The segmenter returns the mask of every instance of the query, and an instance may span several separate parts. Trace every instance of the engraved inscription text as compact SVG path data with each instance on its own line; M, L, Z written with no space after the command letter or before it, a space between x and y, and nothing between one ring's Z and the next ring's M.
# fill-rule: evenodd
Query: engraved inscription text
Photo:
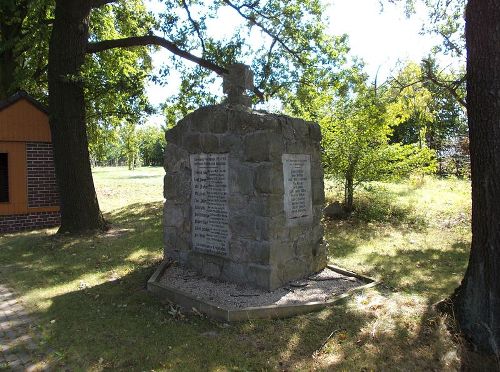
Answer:
M229 231L228 220L228 154L202 154L190 154L190 159L192 174L192 197L191 201L192 211L192 246L194 250L206 253L226 256L228 252Z
M312 222L312 206L311 183L311 174L310 155L300 154L282 154L285 196L284 197L284 207L286 217L289 223L302 223Z

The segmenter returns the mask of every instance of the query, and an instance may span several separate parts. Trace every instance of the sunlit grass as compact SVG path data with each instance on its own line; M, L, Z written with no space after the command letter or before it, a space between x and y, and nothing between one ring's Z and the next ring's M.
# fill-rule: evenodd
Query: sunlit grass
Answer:
M228 325L195 316L184 317L168 304L163 305L145 290L146 283L162 256L162 212L163 168L143 168L132 171L122 168L99 168L93 171L101 208L112 227L109 232L88 236L57 236L54 229L0 236L0 279L16 289L23 301L38 317L45 344L55 351L51 356L54 369L102 371L108 369L133 371L156 370L309 370L314 369L369 370L454 370L460 367L459 349L444 325L444 319L432 310L432 303L450 294L461 279L467 260L470 238L470 190L467 182L458 180L417 179L397 184L374 183L357 193L358 208L350 219L342 221L325 221L330 262L382 280L382 286L362 292L340 304L320 312L288 319L248 322ZM339 198L339 192L327 182L327 195L330 201Z

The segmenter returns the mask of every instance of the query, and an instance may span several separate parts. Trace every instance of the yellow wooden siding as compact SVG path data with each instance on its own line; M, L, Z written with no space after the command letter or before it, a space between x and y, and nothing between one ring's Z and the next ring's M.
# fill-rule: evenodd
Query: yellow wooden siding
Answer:
M48 142L51 142L51 139L48 115L37 108L27 100L23 98L0 111L0 141Z

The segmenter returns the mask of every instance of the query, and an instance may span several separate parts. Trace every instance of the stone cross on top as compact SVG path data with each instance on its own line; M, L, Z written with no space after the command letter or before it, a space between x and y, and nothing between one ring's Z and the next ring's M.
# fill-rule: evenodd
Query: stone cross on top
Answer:
M238 104L250 107L251 105L251 98L246 94L246 90L254 90L253 77L253 73L248 65L237 63L227 67L229 73L223 75L223 92L228 95L224 103L231 104Z

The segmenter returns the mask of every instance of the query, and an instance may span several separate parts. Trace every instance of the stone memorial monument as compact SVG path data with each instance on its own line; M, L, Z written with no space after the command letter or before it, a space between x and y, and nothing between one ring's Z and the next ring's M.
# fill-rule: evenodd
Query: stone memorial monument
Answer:
M320 149L321 134L319 124L281 115L277 115L251 109L251 98L244 93L253 87L253 74L246 65L236 64L229 67L229 72L224 78L223 88L228 97L223 104L201 108L188 115L166 133L164 196L166 200L164 211L164 256L207 277L273 290L293 280L300 279L323 269L326 264L326 252L322 243L323 233L321 222L324 200L323 174Z

